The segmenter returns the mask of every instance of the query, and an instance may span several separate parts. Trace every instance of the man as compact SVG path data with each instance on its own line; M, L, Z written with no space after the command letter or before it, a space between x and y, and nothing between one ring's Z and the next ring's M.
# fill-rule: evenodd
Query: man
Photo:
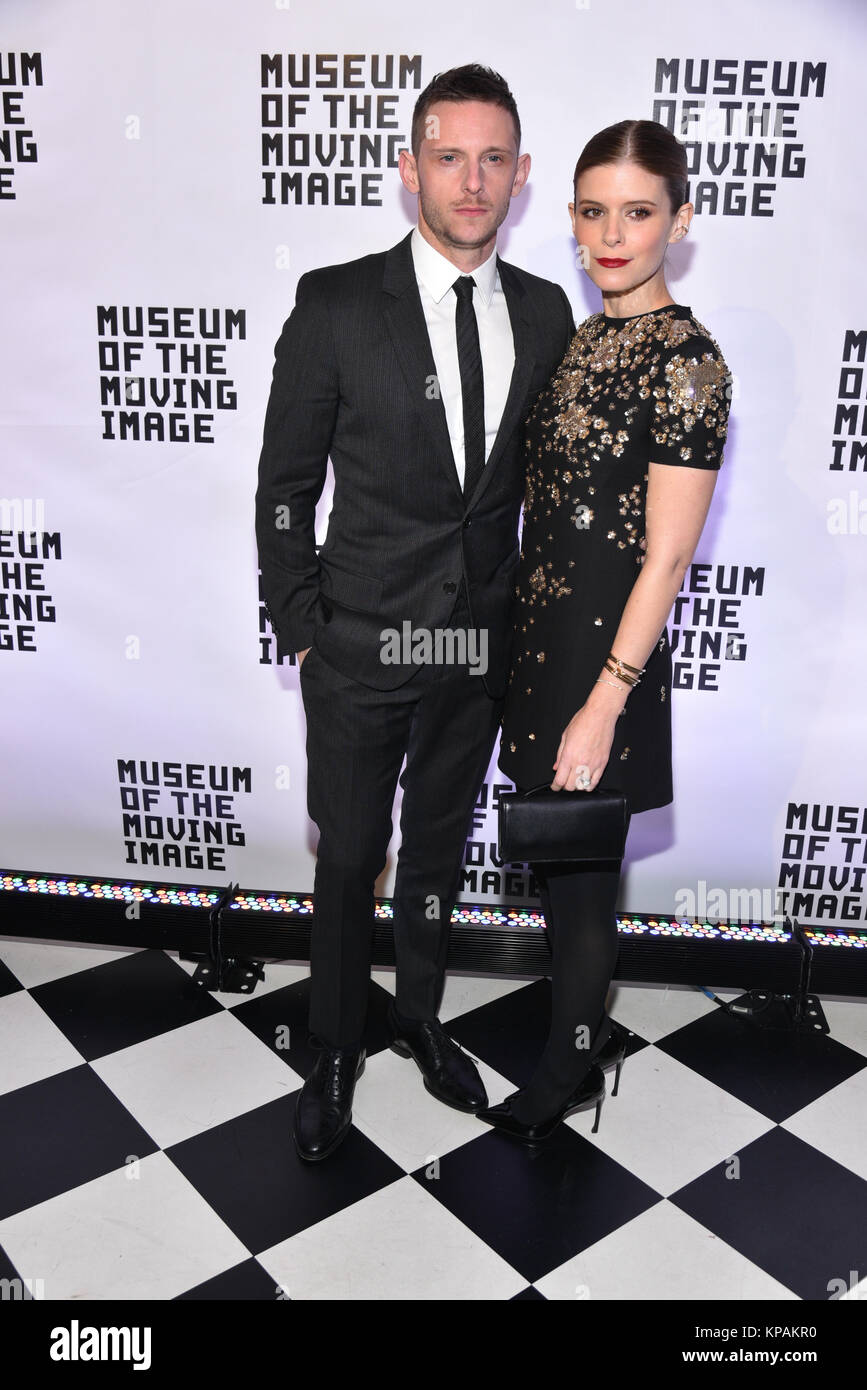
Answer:
M320 831L314 888L309 1027L322 1050L295 1107L295 1145L301 1158L316 1162L334 1151L349 1129L355 1081L363 1067L376 879L386 862L394 795L404 757L401 839L393 897L397 995L388 1013L393 1048L417 1063L429 1092L453 1107L474 1113L488 1102L474 1062L446 1035L437 1017L444 979L450 922L472 812L498 731L508 671L518 521L524 490L522 424L530 406L563 357L575 328L563 289L498 260L495 234L530 173L530 156L520 153L520 125L513 97L501 76L474 63L437 76L419 96L413 115L412 152L400 152L401 181L419 197L418 226L391 250L303 274L276 349L256 499L257 539L267 610L281 653L296 651L307 724L308 812ZM313 523L331 455L335 490L326 540L317 555ZM479 660L453 660L455 648Z

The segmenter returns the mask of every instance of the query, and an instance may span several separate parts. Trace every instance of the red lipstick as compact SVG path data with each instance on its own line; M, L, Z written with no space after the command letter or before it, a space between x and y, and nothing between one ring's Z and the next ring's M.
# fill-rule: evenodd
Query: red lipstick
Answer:
M598 263L607 268L617 268L628 264L630 258L625 259L605 258L596 258Z

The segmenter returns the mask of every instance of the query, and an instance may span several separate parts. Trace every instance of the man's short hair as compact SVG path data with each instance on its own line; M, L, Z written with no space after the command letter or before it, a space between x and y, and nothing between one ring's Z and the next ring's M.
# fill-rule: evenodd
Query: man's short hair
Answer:
M443 101L483 101L500 106L512 116L515 129L516 149L520 150L521 130L517 107L513 96L504 78L491 68L474 63L461 66L436 75L418 97L413 113L411 133L411 146L413 155L417 160L425 134L426 118L431 105Z

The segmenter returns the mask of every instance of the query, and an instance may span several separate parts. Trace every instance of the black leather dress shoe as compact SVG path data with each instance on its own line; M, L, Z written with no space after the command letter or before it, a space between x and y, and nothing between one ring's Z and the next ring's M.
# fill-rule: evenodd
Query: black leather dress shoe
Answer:
M487 1094L476 1067L472 1060L452 1038L448 1037L438 1021L409 1021L400 1017L393 1006L389 1005L388 1020L392 1035L391 1049L403 1057L413 1057L423 1075L425 1088L433 1095L447 1105L464 1112L475 1113L488 1104Z
M350 1129L355 1082L365 1069L365 1048L339 1049L324 1047L303 1086L297 1100L294 1130L295 1147L300 1157L309 1162L319 1161L333 1152Z
M478 1111L478 1117L500 1131L528 1145L536 1145L550 1138L562 1121L568 1115L595 1105L597 1115L591 1132L597 1133L601 1108L606 1089L604 1075L600 1067L594 1063L590 1067L585 1077L560 1110L554 1115L546 1119L528 1124L517 1119L511 1112L511 1096L498 1105Z

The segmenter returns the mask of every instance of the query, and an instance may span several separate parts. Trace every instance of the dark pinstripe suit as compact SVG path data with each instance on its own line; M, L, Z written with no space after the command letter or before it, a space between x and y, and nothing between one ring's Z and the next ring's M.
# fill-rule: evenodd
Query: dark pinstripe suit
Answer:
M395 884L396 1007L408 1018L435 1018L441 991L450 919L470 816L495 741L509 667L514 572L519 556L517 527L524 490L522 423L533 401L558 366L575 332L570 307L561 287L497 260L513 333L515 364L499 432L473 496L465 501L456 470L434 362L407 236L389 251L306 273L298 282L296 304L277 341L256 496L256 533L266 606L282 654L310 648L300 675L307 719L308 809L319 830L312 957L311 1029L334 1047L360 1042L365 1017L374 882L385 862L394 793L404 754L402 841ZM487 671L473 676L466 667L382 662L382 633L410 621L413 630L470 626L487 633ZM327 539L317 554L313 522L330 454L335 482ZM289 526L275 524L277 509L288 507Z

